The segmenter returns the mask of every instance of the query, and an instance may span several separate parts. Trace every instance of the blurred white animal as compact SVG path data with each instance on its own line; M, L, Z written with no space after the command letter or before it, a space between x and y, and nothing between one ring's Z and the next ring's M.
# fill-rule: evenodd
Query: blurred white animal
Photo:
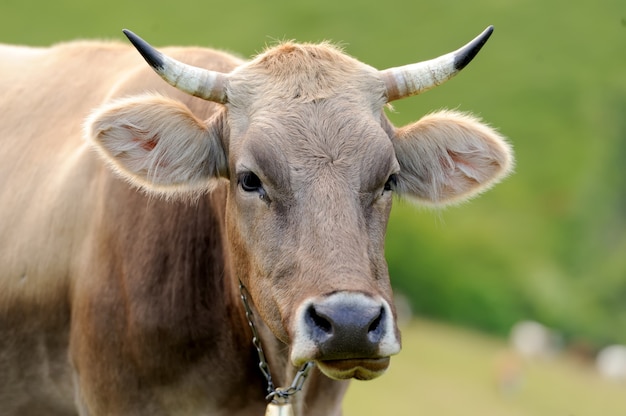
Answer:
M554 355L558 348L558 335L553 331L542 324L532 321L521 321L512 327L510 335L510 341L511 345L515 351L525 358L546 358Z
M602 376L608 379L620 381L626 381L626 346L622 345L612 345L606 347L599 352L596 358L596 365L597 369Z

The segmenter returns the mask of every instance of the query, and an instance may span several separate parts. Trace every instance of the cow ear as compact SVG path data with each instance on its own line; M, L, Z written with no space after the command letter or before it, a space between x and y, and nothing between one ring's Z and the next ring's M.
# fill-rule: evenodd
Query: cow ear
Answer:
M466 200L490 188L510 172L513 165L512 149L502 136L476 118L467 114L449 111L442 111L424 117L411 125L395 130L392 140L400 167L397 188L399 194L429 205L441 206Z
M206 122L197 119L185 105L178 101L158 95L145 95L124 99L107 104L94 111L87 120L85 126L85 134L87 139L123 178L149 191L169 195L184 194L210 190L216 182L217 178L227 176L227 161L222 143L226 128L224 110L219 111L214 117Z

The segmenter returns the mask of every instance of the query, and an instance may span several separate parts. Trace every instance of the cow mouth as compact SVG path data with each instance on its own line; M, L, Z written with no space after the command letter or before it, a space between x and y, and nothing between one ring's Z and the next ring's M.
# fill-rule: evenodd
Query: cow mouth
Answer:
M382 357L384 358L362 359L319 360L316 361L318 368L327 376L333 379L340 380L344 380L354 378L360 380L370 380L378 377L384 373L388 367L390 362L390 357Z

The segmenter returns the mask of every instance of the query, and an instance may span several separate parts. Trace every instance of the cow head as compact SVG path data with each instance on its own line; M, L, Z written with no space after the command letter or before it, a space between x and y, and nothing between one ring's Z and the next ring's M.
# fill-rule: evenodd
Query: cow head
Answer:
M286 43L273 48L226 74L188 66L159 53L135 35L126 33L151 66L169 83L190 94L223 104L210 120L198 120L184 104L162 96L144 95L110 103L97 110L87 122L87 137L126 179L151 191L167 195L191 194L210 190L217 180L229 180L230 188L227 204L227 230L236 273L248 290L260 316L277 338L290 346L290 359L295 366L314 359L329 377L370 379L382 374L389 364L389 357L401 350L384 250L384 236L394 193L430 205L443 205L465 200L490 187L508 172L512 163L511 150L499 134L470 115L446 111L431 114L408 126L395 128L382 112L387 102L416 94L448 80L471 60L491 33L491 27L464 48L431 61L380 71L350 58L329 44L305 45Z

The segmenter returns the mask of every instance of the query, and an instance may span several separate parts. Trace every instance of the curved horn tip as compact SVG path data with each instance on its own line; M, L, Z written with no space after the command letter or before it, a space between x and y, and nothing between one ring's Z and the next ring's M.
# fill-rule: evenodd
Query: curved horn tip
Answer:
M455 57L454 64L456 70L459 71L469 64L471 61L478 53L487 41L493 32L494 28L493 25L490 25L479 35L459 51Z
M150 66L155 69L163 69L165 64L162 56L160 52L155 49L143 39L131 31L127 29L123 29L123 32L129 40L135 47Z

